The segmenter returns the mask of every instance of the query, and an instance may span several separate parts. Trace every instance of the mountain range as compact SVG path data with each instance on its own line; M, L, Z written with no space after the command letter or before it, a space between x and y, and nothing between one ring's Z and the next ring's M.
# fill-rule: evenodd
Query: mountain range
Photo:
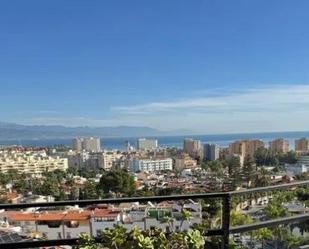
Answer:
M0 140L14 140L25 139L29 140L34 139L64 139L82 136L110 137L128 137L151 136L161 136L170 135L189 134L189 132L183 131L170 131L168 132L148 127L130 126L104 127L69 127L58 125L24 125L4 122L0 122Z

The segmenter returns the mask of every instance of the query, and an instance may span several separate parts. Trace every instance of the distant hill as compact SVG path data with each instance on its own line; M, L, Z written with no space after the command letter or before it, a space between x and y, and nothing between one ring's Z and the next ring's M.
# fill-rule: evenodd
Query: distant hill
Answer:
M150 136L158 136L171 135L175 132L166 132L155 129L154 128L146 127L120 126L116 127L70 127L50 125L23 125L12 123L0 122L0 140L6 140L29 139L62 139L71 138L79 136L87 136L110 137L127 137Z

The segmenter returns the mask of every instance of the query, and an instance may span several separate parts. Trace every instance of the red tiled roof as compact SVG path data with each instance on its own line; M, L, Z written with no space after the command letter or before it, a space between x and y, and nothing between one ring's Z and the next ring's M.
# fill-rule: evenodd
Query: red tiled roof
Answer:
M79 212L73 211L75 212L66 212L58 211L60 212L38 213L34 213L12 212L5 212L0 215L9 217L12 221L78 221L87 220L91 217L98 217L102 218L107 217L111 217L116 218L119 213L119 211L112 211L104 209L97 209L93 211L87 210Z
M102 209L98 209L94 211L92 215L92 217L98 217L102 218L107 217L111 217L116 218L120 212L118 211L113 211Z

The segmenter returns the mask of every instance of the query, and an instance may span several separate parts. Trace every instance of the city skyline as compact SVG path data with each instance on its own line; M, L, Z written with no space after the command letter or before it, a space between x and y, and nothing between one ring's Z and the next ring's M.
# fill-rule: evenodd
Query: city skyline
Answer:
M309 96L308 51L309 33L305 26L309 19L306 10L309 5L306 1L291 2L285 1L253 1L248 4L244 1L227 2L198 1L193 4L186 1L158 1L154 3L118 1L114 4L95 1L87 5L81 1L57 1L43 2L31 0L26 3L5 1L0 4L0 25L3 37L0 41L0 103L3 107L1 113L1 121L25 124L62 125L69 126L146 126L165 131L186 129L196 134L211 134L278 131L306 131L309 120Z

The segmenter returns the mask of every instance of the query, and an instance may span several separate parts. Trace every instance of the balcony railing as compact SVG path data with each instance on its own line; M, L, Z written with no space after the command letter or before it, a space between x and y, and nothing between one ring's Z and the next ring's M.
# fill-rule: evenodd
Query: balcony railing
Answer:
M200 194L180 195L145 197L123 198L87 200L69 201L60 201L49 203L36 203L14 204L0 204L0 209L10 210L15 209L13 210L34 207L49 207L70 206L77 205L82 207L99 204L113 204L139 202L155 202L176 200L197 199L222 199L222 225L220 229L213 229L205 231L205 236L222 236L222 248L227 249L229 245L229 235L239 233L246 232L262 228L301 221L309 220L309 213L300 215L255 223L253 224L231 227L230 224L231 198L235 196L266 192L277 190L282 190L290 188L309 185L309 181L299 181L301 182L296 182L279 185L249 189L238 191L211 193ZM68 245L78 245L78 238L72 238L68 239L47 240L33 241L25 241L10 243L0 243L0 249L29 248ZM100 241L99 237L94 240Z

